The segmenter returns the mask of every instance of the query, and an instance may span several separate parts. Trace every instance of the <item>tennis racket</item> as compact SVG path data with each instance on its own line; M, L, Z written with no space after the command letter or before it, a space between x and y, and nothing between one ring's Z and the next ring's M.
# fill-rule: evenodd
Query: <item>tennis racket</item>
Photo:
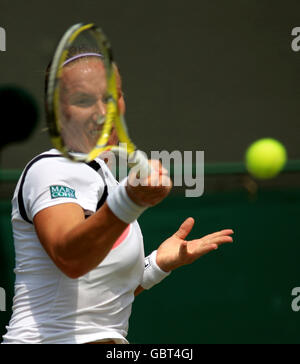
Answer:
M66 157L74 161L85 162L90 162L105 151L112 151L122 157L126 156L130 167L137 166L141 174L149 175L150 171L149 163L144 153L138 150L130 138L124 117L120 112L118 101L119 97L117 83L118 71L114 61L110 44L102 30L93 23L87 24L80 23L72 26L65 32L56 49L47 75L46 88L46 104L47 124L53 146L57 149ZM116 140L112 141L112 133L117 135Z

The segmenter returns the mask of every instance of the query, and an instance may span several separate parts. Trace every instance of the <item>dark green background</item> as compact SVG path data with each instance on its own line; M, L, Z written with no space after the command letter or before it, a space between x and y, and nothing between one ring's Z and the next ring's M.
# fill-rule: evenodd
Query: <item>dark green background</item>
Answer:
M189 238L194 238L224 228L233 228L235 232L233 245L224 246L217 251L200 259L196 264L178 269L158 286L138 297L135 301L129 334L129 338L134 342L153 343L300 343L299 331L300 315L291 309L291 290L299 285L299 272L300 234L296 227L298 223L300 195L299 191L260 190L254 198L242 189L224 193L219 192L208 194L200 199L184 199L179 196L175 196L141 217L141 223L145 237L146 250L151 251L162 238L175 231L185 217L193 216L197 222Z
M177 229L185 218L193 216L197 222L188 239L195 238L223 228L231 228L235 231L233 244L222 246L219 250L204 257L192 265L180 268L157 286L137 297L133 305L128 338L133 343L300 343L299 334L300 312L293 312L291 305L293 298L291 294L293 288L300 286L299 269L300 240L299 221L300 189L284 190L260 188L254 196L241 187L224 192L211 192L198 199L192 198L184 198L179 194L173 194L159 206L145 212L140 219L145 241L145 251L147 255ZM14 262L9 220L10 203L1 202L0 206L1 240L5 242L1 247L1 276L0 285L7 290L7 306L11 308L13 274L8 272L12 270ZM0 333L4 333L4 325L10 315L9 311L0 313Z

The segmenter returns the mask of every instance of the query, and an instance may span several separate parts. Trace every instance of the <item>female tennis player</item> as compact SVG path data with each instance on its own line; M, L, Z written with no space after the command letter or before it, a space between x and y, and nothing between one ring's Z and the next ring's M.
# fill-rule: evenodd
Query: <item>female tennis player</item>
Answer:
M190 241L185 240L194 225L194 218L187 218L175 233L146 258L144 254L143 237L137 221L144 210L161 202L170 192L172 183L167 173L158 161L151 161L151 174L143 180L142 184L135 184L137 177L132 171L119 185L101 157L89 163L76 163L64 157L57 150L53 149L34 158L25 168L16 188L13 199L12 219L16 259L15 273L16 277L12 316L3 343L129 343L126 339L131 308L135 296L145 289L149 289L165 278L178 267L191 263L205 254L217 249L220 244L232 242L232 230L227 229ZM99 76L103 70L100 56L83 54L67 61L62 76L65 87L62 97L63 113L75 122L68 130L72 143L72 134L76 128L84 128L86 132L82 147L94 142L94 136L100 126L98 120L105 112L105 98ZM119 107L124 113L125 105L119 82Z

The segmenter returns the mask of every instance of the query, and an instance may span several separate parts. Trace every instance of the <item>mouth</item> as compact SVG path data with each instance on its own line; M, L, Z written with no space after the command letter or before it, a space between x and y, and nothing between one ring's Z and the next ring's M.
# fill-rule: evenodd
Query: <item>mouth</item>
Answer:
M106 116L104 114L103 116L99 116L97 120L96 119L96 124L101 126L102 125L104 124Z
M90 137L94 139L94 138L98 138L101 133L105 120L105 116L99 116L99 117L96 121L94 120L89 120L86 124L86 134Z

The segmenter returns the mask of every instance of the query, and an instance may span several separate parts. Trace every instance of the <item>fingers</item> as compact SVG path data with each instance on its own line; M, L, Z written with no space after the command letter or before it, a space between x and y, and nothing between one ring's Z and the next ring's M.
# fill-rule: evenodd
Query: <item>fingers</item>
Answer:
M218 245L216 244L212 244L208 245L204 247L202 247L200 256L202 256L210 252L218 249Z
M172 188L172 181L169 176L167 170L163 168L159 160L152 160L148 162L151 166L151 173L144 175L138 175L134 166L131 170L128 177L128 184L126 187L127 192L132 201L142 206L153 206L157 204L163 200L170 192Z
M161 173L155 170L151 172L150 176L148 176L147 180L144 181L144 185L149 186L155 187L159 186L168 187L172 187L172 181L168 175L168 174Z
M210 244L216 244L218 246L225 243L231 243L233 242L233 238L229 236L219 236L221 237L216 237L210 240L209 243Z
M190 217L191 218L187 218L181 225L178 230L175 234L178 238L183 239L185 239L192 229L194 224L194 219Z
M181 259L185 261L185 265L191 263L202 256L207 254L208 253L217 249L218 249L218 244L203 244L199 246L199 244L196 248L195 245L193 248L193 243L194 241L189 242L185 241L186 242L181 243L179 250L179 255Z
M211 239L217 237L226 235L230 235L234 234L234 231L231 229L225 229L221 230L217 232L210 234L207 235L202 238L204 239Z
M201 254L199 255L205 254L210 251L218 249L219 245L221 245L227 243L233 243L233 238L228 235L233 233L234 232L230 229L226 229L212 234L210 234L200 239L197 239L190 241L191 245L191 250L195 254Z
M134 186L139 186L137 185L143 186L156 187L161 186L168 187L172 186L172 182L169 176L168 175L168 171L164 169L159 170L157 169L153 169L151 165L151 170L150 174L144 175L137 175L135 171L130 173L130 184Z
M232 237L229 235L233 234L233 230L227 229L211 234L210 234L203 238L189 241L185 240L185 239L192 229L194 222L194 218L187 218L181 225L178 230L173 236L180 239L179 245L178 258L177 266L181 266L186 264L190 264L202 256L207 254L213 251L218 249L219 245L226 243L232 243L233 241Z
M161 162L158 160L149 160L149 163L152 169L158 172L159 172L160 175L168 175L168 170L162 166Z
M212 234L207 235L203 238L189 241L184 240L191 230L194 224L194 218L187 218L181 225L177 232L173 235L180 239L179 252L178 256L180 264L178 266L189 264L193 262L199 258L213 251L218 249L219 245L226 243L233 243L233 238L229 235L233 234L233 229L225 229Z
M200 239L206 244L213 243L218 242L216 243L221 244L227 242L233 242L231 235L234 233L232 229L226 229L210 234L207 235Z

